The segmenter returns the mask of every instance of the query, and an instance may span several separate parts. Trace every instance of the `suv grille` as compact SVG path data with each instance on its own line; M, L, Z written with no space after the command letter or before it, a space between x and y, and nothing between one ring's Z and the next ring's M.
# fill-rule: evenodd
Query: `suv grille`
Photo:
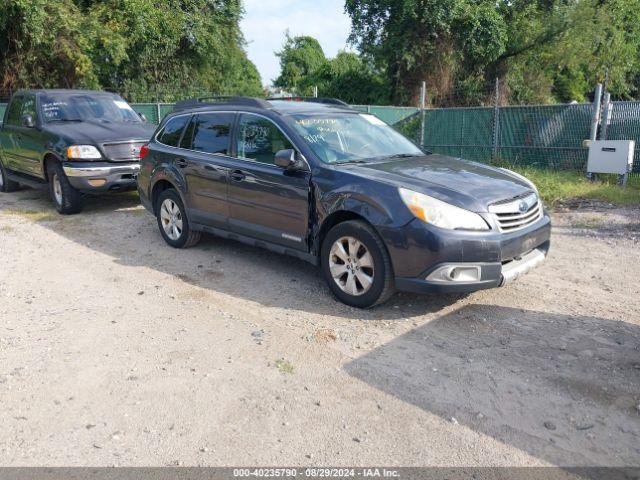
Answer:
M543 213L542 205L535 193L530 194L494 204L489 206L489 212L495 216L501 232L511 232L525 227L534 223L542 217Z
M108 159L115 162L133 162L139 160L139 154L141 147L147 142L123 142L121 143L115 143L103 144L104 151Z

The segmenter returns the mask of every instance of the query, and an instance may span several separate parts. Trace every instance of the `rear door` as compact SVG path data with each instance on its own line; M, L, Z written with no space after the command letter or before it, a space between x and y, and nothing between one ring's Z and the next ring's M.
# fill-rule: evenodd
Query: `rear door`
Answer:
M189 212L189 218L194 222L218 228L228 229L229 208L227 198L229 165L234 161L230 156L231 140L231 131L236 116L235 112L211 112L196 114L192 117L181 142L181 148L184 152L183 156L184 162L182 166L187 185L187 208Z
M309 207L310 172L299 172L287 171L274 164L274 156L279 150L295 148L289 139L273 121L261 115L246 113L241 113L238 120L234 144L237 159L229 172L229 221L231 230L240 234L287 246L294 249L308 251Z

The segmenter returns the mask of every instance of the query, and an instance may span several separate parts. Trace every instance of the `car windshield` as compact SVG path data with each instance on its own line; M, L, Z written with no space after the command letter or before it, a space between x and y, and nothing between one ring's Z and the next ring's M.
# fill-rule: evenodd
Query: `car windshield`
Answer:
M351 163L356 163L385 158L424 155L423 151L405 137L375 116L368 114L351 114L350 113L317 116L303 115L294 117L296 128L311 148L323 162L330 164Z
M141 120L134 110L123 100L119 96L109 95L83 94L75 94L73 95L42 95L41 100L41 108L45 122L66 121L89 121L123 123L140 123Z

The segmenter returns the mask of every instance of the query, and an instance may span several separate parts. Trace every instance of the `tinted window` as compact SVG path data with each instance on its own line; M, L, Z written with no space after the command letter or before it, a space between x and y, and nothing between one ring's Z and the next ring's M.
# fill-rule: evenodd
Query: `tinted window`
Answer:
M183 130L190 117L186 114L185 116L181 116L170 119L166 124L164 128L158 137L159 142L166 145L177 147Z
M15 97L11 102L7 112L7 117L6 121L7 125L21 125L20 119L21 113L22 112L23 98L21 97Z
M193 127L193 137L191 149L208 153L223 154L228 154L231 127L235 116L233 113L213 113L211 114L202 114L194 116L188 131Z
M265 118L249 114L242 114L240 121L237 139L237 153L239 157L251 159L263 163L268 163L273 164L275 155L279 150L294 148L288 140L273 122Z
M26 115L30 115L33 119L35 121L37 117L36 111L35 98L34 96L25 96L22 108L21 117Z

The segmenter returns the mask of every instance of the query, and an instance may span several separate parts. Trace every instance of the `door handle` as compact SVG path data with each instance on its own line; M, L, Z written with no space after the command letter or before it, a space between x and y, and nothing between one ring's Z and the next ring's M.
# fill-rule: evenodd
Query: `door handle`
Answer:
M230 174L230 178L235 181L241 181L245 179L246 177L246 175L240 170L233 170Z
M179 168L185 168L188 166L188 162L184 158L180 158L176 160L175 163Z

